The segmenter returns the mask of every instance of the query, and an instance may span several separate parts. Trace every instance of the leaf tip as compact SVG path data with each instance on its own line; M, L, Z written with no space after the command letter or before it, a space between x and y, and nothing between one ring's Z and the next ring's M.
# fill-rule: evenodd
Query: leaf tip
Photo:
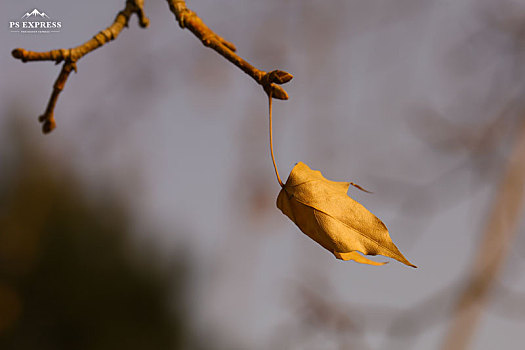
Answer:
M374 193L370 191L357 184L356 184L353 182L349 182L349 184L362 191L370 194L372 194Z
M402 260L398 259L395 259L410 267L414 268L418 268L419 267L413 264L405 258L404 259L404 256Z

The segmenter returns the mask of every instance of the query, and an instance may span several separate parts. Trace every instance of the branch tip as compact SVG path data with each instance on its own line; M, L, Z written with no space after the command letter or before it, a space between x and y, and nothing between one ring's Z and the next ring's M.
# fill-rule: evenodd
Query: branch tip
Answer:
M54 118L54 112L52 111L46 111L44 114L38 117L39 122L43 123L42 126L42 133L47 134L54 130L56 126L56 122Z
M290 81L293 77L290 73L283 71L279 70L275 70L264 74L260 80L260 83L265 91L267 95L277 99L284 100L288 100L289 97L286 91L279 85L284 84Z
M17 59L21 59L24 62L26 62L25 56L27 55L27 51L25 49L19 48L15 48L17 49L12 50L12 56Z
M147 28L149 26L150 22L149 18L143 15L139 15L139 26L142 28Z
M275 84L271 84L270 86L271 90L271 96L274 98L282 100L287 100L290 98L289 97L286 91L280 86Z
M145 16L144 7L144 0L128 0L129 3L130 1L135 8L134 11L137 14L139 26L142 28L146 28L148 27L150 22L146 15Z
M280 84L278 85L284 84L288 82L293 79L293 75L287 72L280 70L275 70L269 73L269 80L273 83Z
M51 132L51 131L55 129L56 125L55 119L51 117L50 119L45 120L45 121L42 126L42 132L45 134L47 134Z

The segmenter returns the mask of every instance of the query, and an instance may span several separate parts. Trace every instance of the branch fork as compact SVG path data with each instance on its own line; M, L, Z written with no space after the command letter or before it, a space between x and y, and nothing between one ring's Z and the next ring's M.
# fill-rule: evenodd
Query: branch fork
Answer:
M64 62L61 70L53 86L53 90L45 111L38 119L42 124L42 131L47 134L53 130L56 126L56 122L54 118L54 111L58 98L66 83L72 70L77 71L77 67L76 62L85 55L111 41L117 38L124 27L128 27L129 20L132 14L137 14L140 26L144 28L149 25L149 20L145 15L143 8L144 0L127 0L125 8L118 13L113 23L108 27L98 33L86 42L76 47L68 49L58 49L44 52L28 51L21 48L17 48L12 51L12 56L20 60L25 63L29 61L53 61L57 64Z

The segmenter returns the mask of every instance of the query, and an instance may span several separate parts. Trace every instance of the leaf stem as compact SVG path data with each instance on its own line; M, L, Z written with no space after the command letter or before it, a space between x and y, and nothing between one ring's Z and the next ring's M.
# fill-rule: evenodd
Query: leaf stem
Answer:
M285 187L280 177L275 160L273 146L273 142L272 121L272 92L268 93L269 109L269 132L270 146L271 156L275 172L277 179L278 182L281 187Z

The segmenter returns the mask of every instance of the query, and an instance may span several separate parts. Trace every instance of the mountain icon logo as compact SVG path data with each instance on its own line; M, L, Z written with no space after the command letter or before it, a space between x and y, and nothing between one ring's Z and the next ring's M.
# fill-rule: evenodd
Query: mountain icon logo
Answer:
M35 9L31 12L26 12L22 17L22 19L25 19L31 17L35 17L39 16L42 18L49 18L49 17L45 12L41 12L37 9Z
M49 15L39 9L33 8L33 10L27 12L19 19L9 20L9 28L11 33L19 33L23 34L30 33L44 34L53 33L59 33L63 28L62 21L55 19L51 20Z

